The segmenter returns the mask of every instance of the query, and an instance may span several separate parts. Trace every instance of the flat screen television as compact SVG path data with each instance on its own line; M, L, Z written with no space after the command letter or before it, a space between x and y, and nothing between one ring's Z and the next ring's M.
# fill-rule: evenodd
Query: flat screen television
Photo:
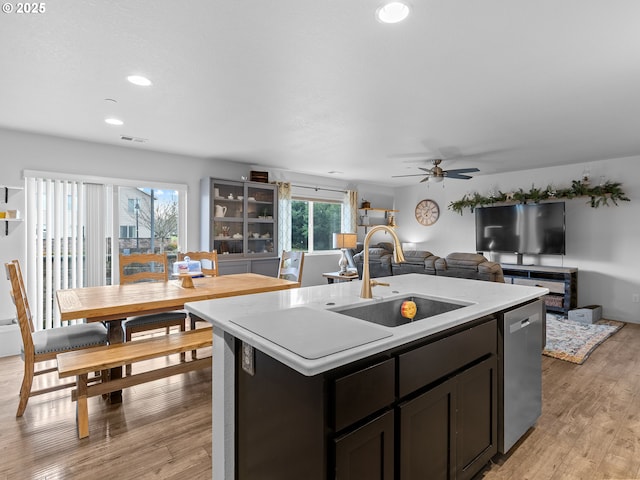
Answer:
M528 204L475 208L476 230L476 250L483 252L494 252L526 254L565 255L565 205L563 201L553 203Z

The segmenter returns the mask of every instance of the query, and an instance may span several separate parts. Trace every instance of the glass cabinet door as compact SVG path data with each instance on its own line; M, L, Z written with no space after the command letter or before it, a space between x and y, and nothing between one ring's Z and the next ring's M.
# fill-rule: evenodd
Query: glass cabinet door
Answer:
M272 257L276 255L277 235L277 190L275 185L255 182L239 182L223 180L211 179L209 194L210 210L209 217L209 248L216 251L221 255L233 257Z
M235 183L215 182L212 189L213 197L211 207L212 220L211 224L213 243L213 249L217 251L219 255L244 254L244 227L243 223L244 197L244 185L240 182Z
M247 184L247 200L246 204L247 216L247 253L271 255L275 254L276 214L276 198L275 187L271 185L259 186L254 183Z

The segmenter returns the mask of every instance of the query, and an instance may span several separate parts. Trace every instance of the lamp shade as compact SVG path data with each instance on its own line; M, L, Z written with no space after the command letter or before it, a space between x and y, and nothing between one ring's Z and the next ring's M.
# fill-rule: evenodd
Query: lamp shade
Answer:
M333 233L333 248L355 248L357 243L357 233Z

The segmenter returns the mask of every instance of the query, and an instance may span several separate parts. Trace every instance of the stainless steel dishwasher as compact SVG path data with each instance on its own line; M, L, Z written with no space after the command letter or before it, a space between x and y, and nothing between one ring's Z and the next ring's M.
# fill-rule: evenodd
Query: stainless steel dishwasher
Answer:
M545 340L546 330L546 307L540 299L528 304L503 313L498 325L499 331L499 384L498 451L506 454L518 440L534 425L541 414L542 400L542 358L541 354Z

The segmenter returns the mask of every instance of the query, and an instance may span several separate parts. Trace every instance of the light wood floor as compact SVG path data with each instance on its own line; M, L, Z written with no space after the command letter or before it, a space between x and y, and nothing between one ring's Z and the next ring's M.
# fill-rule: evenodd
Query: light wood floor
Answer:
M500 459L477 478L492 480L502 479L565 480L640 479L640 324L627 324L595 350L582 366L543 356L543 404L542 415L536 426L507 458Z
M7 357L0 361L0 479L103 479L111 476L120 479L211 479L211 369L202 370L131 388L123 392L123 405L110 406L98 397L90 399L90 438L77 440L75 425L75 408L66 390L30 399L25 415L19 419L14 418L23 366L19 357ZM537 425L508 457L498 459L476 478L481 479L545 480L640 479L640 325L629 324L609 339L581 366L543 357L543 414Z
M23 365L20 357L0 358L0 480L55 479L167 479L212 480L211 368L190 372L123 390L123 404L111 406L99 397L89 398L89 417L90 437L81 440L77 438L75 422L75 403L70 400L70 389L30 398L25 414L20 418L15 417ZM149 368L167 360L162 359L134 365L134 371ZM171 363L179 362L179 354L168 358ZM201 355L211 354L211 349L201 349Z

